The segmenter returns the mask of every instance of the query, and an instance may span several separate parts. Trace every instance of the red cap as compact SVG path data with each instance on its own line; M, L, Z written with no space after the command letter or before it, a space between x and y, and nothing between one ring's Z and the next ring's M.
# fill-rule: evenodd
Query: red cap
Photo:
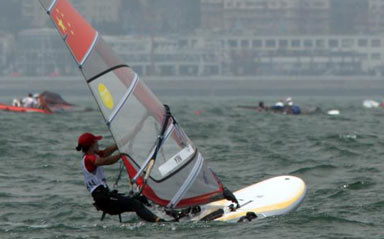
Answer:
M78 145L85 146L85 147L90 146L94 143L103 138L102 136L96 136L90 133L84 133L79 137L78 141Z

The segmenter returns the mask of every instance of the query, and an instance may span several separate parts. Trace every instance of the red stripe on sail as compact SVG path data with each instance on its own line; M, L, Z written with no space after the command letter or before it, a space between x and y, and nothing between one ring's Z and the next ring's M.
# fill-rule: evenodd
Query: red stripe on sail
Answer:
M83 61L92 45L96 36L96 32L94 28L91 27L73 7L67 0L58 0L55 6L51 11L51 17L53 21L56 25L60 34L67 44L71 51L78 64L79 64Z

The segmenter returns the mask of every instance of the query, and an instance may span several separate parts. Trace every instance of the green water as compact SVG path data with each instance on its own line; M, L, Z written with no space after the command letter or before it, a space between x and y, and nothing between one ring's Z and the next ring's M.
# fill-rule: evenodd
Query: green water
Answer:
M237 105L253 104L260 98L254 97L162 97L162 100L171 106L171 110L190 137L199 148L211 166L226 185L234 190L273 176L289 174L301 177L307 183L307 197L296 212L282 216L268 218L250 223L237 224L217 223L174 223L155 225L139 221L134 214L123 214L124 224L119 224L117 217L108 216L103 222L98 221L101 215L93 208L91 198L84 186L80 164L81 155L74 150L80 133L89 131L106 136L101 145L106 146L113 142L98 110L63 113L49 115L0 112L0 238L183 238L377 238L384 238L384 193L383 189L384 155L384 109L364 109L361 103L364 98L350 97L297 97L293 99L300 105L316 105L325 110L335 108L341 111L341 116L332 117L322 113L296 116L263 113L237 108ZM63 95L65 99L85 107L97 108L89 95ZM107 171L110 186L116 178L118 165L112 165ZM129 191L123 182L120 191ZM268 103L272 103L274 98L262 98ZM1 101L11 100L12 96L6 96ZM193 114L198 109L202 115Z

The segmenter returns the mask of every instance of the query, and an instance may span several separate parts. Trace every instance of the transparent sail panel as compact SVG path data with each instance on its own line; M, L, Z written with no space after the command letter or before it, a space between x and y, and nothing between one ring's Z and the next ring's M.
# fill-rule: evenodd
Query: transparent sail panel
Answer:
M148 158L153 154L162 126L163 122L159 122L157 118L142 104L133 93L122 107L118 114L111 123L111 130L114 136L121 152L129 154L139 168L141 167ZM170 174L174 172L189 160L193 156L195 148L192 144L180 129L169 123L165 136L165 140L158 153L156 161L151 173L151 177L155 180L160 180L166 177Z
M119 103L123 98L128 89L128 88L117 76L118 72L123 70L117 69L99 77L91 82L89 85L98 104L106 120L108 120L113 112L118 107Z
M195 154L195 147L192 142L188 139L184 133L178 125L171 125L172 130L160 150L154 167L156 170L152 176L156 179L156 178L161 179L166 177L175 172L184 165L188 163L192 159Z
M87 81L88 80L96 77L106 70L118 66L125 64L114 52L106 43L101 36L99 36L94 50L82 67L82 72ZM131 70L125 74L134 74ZM127 75L123 78L129 78Z
M138 101L136 97L131 96L122 107L120 111L111 124L110 128L121 152L129 154L131 158L133 158L138 167L142 165L148 157L150 153L153 149L160 131L160 124L142 104Z

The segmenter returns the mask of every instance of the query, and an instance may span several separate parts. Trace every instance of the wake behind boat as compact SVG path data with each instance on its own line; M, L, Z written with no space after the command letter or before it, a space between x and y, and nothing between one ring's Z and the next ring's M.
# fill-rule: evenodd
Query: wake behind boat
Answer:
M212 169L208 165L198 148L186 134L171 112L170 107L163 104L159 100L132 69L121 60L108 46L97 31L86 22L67 0L39 0L55 25L83 75L96 101L123 159L124 165L132 186L131 192L137 195L143 195L160 208L162 212L176 220L201 221L221 220L228 221L253 220L260 215L271 216L290 212L296 209L303 199L305 194L305 185L301 179L288 176L275 178L261 182L255 186L248 187L235 193L241 201L237 201L229 190L225 188ZM283 193L279 197L278 192Z

